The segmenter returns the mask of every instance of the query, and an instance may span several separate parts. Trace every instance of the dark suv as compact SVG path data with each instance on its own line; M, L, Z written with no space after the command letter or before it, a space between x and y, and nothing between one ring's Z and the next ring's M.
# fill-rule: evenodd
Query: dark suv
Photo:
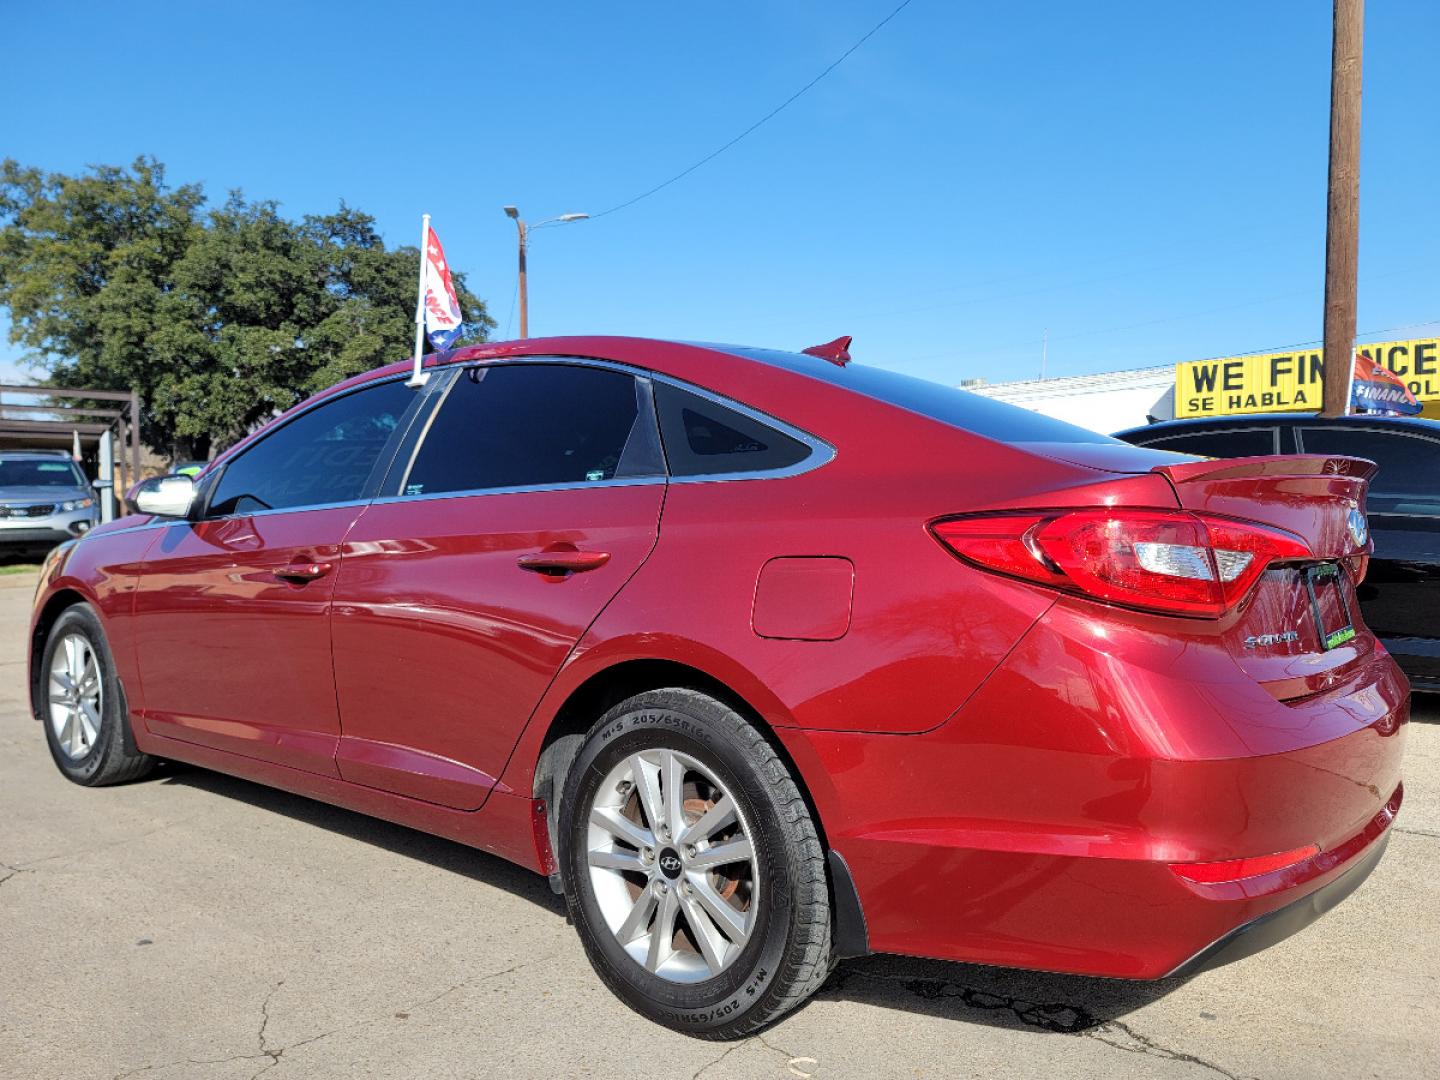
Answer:
M1222 458L1272 454L1311 453L1338 454L1371 459L1381 467L1370 485L1367 505L1376 551L1366 578L1358 591L1364 621L1384 642L1418 690L1440 691L1440 422L1425 419L1363 416L1328 419L1308 414L1259 414L1171 421L1118 432L1115 437L1133 444L1188 454Z

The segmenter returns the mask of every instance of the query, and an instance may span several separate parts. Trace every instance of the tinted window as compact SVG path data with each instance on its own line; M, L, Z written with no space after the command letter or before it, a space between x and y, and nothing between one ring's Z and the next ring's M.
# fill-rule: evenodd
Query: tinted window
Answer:
M404 494L417 495L551 484L576 484L663 473L649 415L638 425L640 396L632 376L605 369L556 364L479 366L464 370L449 391L422 444L404 488Z
M419 395L399 382L389 382L351 392L316 407L273 430L226 465L210 503L210 515L221 515L353 501L364 496L366 483L387 442Z
M720 345L711 347L760 360L843 388L1003 443L1115 443L1111 437L968 391L882 369L856 364L841 366L806 355L780 351Z
M1218 458L1244 457L1276 454L1274 432L1270 427L1249 429L1216 431L1202 431L1164 436L1152 439L1141 438L1136 440L1139 445L1171 452Z
M812 452L806 444L762 422L701 396L668 384L656 384L656 402L667 460L672 476L689 476L744 472L765 472L787 468L803 461Z
M0 488L30 486L65 488L84 488L87 483L78 470L70 461L58 457L52 460L20 459L0 459Z
M1377 463L1379 470L1372 479L1367 504L1370 511L1431 515L1440 513L1440 493L1436 479L1440 472L1440 444L1422 436L1336 425L1321 427L1305 427L1300 429L1304 453L1329 453L1366 458Z

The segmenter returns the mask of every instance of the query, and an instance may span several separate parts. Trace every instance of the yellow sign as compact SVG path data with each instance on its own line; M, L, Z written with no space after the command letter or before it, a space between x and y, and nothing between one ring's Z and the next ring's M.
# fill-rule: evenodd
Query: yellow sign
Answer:
M1178 363L1176 369L1175 417L1216 416L1275 411L1314 411L1321 407L1324 362L1322 350L1284 352ZM1401 377L1425 408L1425 416L1440 412L1440 338L1359 345L1357 350Z

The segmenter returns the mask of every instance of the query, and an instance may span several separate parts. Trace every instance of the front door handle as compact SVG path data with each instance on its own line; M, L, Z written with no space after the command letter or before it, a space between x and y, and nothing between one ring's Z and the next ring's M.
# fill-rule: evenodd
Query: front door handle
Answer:
M549 575L564 575L597 569L610 560L610 552L581 551L569 546L554 550L550 550L519 556L517 562L522 569Z
M282 581L295 584L304 584L322 577L330 572L334 568L331 562L313 562L292 564L273 571L273 576Z

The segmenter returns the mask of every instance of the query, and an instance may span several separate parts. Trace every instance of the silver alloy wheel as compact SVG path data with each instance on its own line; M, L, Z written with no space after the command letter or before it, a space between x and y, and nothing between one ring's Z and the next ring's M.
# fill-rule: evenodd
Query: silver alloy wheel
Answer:
M589 810L586 849L591 884L602 916L624 950L647 971L673 982L698 982L717 975L737 959L755 927L761 890L752 830L731 793L713 772L694 758L664 747L632 754L610 771L598 788Z
M47 694L50 721L57 743L66 756L72 760L80 760L91 751L99 735L104 702L103 697L104 689L97 655L86 637L77 633L68 633L61 639L52 656Z

